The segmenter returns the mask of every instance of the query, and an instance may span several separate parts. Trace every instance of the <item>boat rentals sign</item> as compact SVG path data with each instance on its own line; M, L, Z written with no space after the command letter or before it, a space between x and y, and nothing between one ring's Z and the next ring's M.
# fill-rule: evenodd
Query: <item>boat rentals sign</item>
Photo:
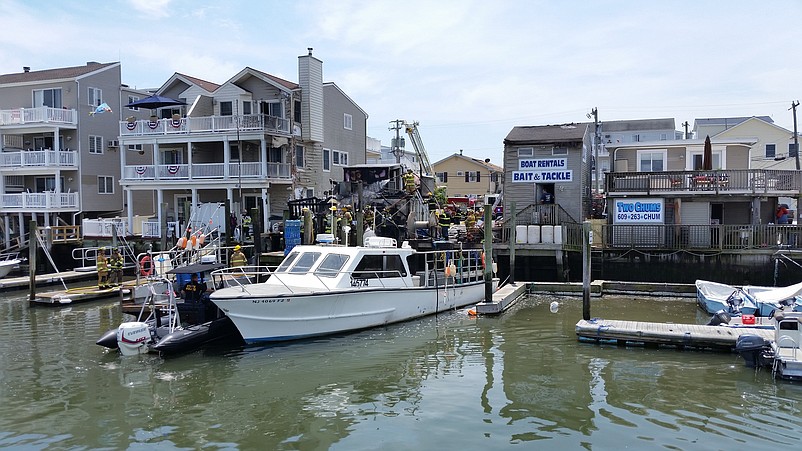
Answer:
M613 223L639 223L664 224L664 199L646 198L640 199L624 199L616 200L614 204L614 212Z
M517 170L512 172L512 182L516 183L539 182L561 183L572 182L572 170L566 169L567 165L567 158L560 157L558 158L519 159Z

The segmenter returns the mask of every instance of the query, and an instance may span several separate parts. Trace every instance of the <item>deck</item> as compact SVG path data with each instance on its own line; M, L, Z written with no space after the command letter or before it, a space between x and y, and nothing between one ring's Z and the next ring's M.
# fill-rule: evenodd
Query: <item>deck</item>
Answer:
M738 337L746 334L757 335L767 340L773 340L774 330L743 327L730 327L684 324L596 319L590 320L580 320L576 325L576 334L580 340L590 340L598 343L607 342L613 342L622 345L646 345L669 346L680 348L734 350Z

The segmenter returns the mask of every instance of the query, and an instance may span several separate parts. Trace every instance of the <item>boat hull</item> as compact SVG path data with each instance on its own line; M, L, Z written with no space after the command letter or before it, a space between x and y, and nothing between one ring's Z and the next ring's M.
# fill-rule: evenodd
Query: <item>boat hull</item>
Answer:
M422 287L367 290L363 289L310 293L304 294L250 295L238 297L213 297L212 301L231 318L245 341L250 344L271 341L286 341L363 329L399 322L480 302L484 299L485 287L483 281L446 288L432 288Z

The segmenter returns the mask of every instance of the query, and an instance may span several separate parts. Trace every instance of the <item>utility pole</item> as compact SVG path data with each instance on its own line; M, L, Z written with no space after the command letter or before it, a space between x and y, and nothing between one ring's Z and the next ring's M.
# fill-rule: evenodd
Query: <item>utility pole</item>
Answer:
M684 134L684 139L689 139L689 133L688 129L689 127L689 123L690 122L686 121L682 124L681 124L684 128L685 129Z
M392 151L396 158L396 163L400 164L402 152L401 147L401 142L400 131L403 125L404 121L402 120L394 120L389 123L394 125L389 127L389 131L395 130L396 136L392 146Z
M796 112L796 108L799 104L799 101L792 101L791 108L793 111L794 137L793 135L794 141L794 147L793 151L795 159L796 166L796 170L800 170L800 161L798 143L797 118Z

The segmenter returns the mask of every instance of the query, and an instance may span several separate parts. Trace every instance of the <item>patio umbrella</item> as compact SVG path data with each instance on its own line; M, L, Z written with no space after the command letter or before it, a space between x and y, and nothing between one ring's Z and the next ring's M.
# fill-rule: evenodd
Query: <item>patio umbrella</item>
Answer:
M127 104L126 107L137 108L157 109L164 107L180 105L186 105L186 103L182 101L163 96L155 95L150 96Z
M705 138L704 149L702 164L702 170L712 170L712 164L713 166L712 157L712 146L711 141L709 135Z

